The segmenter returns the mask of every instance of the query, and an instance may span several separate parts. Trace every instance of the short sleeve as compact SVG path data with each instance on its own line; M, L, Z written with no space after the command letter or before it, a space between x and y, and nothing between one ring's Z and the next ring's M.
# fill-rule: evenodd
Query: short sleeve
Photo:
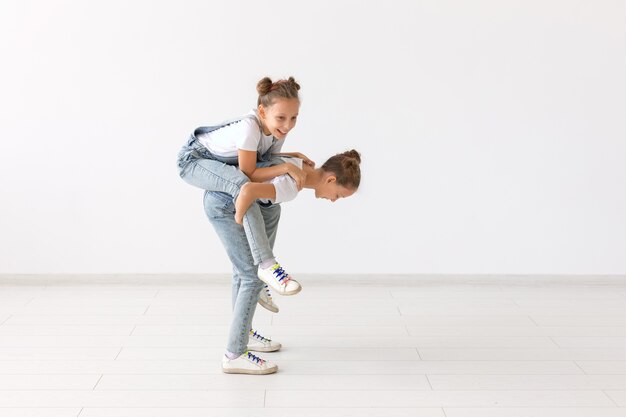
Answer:
M239 125L237 131L236 145L237 149L256 152L258 150L261 137L260 130L258 125L254 119L250 118L246 118L237 124Z
M298 194L297 186L295 180L290 176L285 174L275 178L270 182L275 186L276 196L273 203L281 203L289 201L295 199Z

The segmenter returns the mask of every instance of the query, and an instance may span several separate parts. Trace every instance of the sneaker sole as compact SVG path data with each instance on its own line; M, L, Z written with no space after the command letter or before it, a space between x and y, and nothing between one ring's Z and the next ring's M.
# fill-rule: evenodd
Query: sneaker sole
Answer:
M255 348L251 346L246 347L248 348L246 349L250 351L261 352L275 352L281 349L282 345L281 344L277 344L279 345L268 347Z
M270 311L274 313L278 313L279 312L279 308L275 306L270 305L260 300L258 302L261 306Z
M289 292L282 292L278 289L274 288L271 283L266 281L261 277L259 276L258 278L265 283L272 289L277 293L283 296L288 296L297 294L302 290L302 286L298 287L298 289L297 290L293 290Z
M237 368L231 368L233 369L226 368L222 368L223 373L234 374L243 374L258 375L262 375L271 374L277 372L278 368L279 367L272 367L274 368L270 368L262 370L252 370Z

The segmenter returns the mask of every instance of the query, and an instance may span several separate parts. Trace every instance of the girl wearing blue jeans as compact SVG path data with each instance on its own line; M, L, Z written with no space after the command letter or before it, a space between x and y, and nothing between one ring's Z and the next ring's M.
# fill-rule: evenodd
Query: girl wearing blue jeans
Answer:
M274 82L266 77L257 83L258 98L257 108L243 116L216 126L197 128L179 154L178 163L180 176L188 183L208 191L222 192L232 196L233 202L237 200L242 186L248 181L263 182L285 174L291 176L299 189L303 188L307 176L302 169L292 164L282 163L272 166L258 166L256 162L265 162L276 156L288 156L300 158L311 167L315 163L300 153L280 153L287 134L295 127L300 104L298 93L300 87L292 77ZM301 291L301 285L286 272L276 260L265 232L265 227L258 203L254 202L243 217L243 225L255 264L259 265L258 278L282 295L294 295ZM237 170L246 175L236 175Z
M251 328L258 297L264 283L257 278L257 270L247 236L235 219L235 203L230 195L223 193L206 191L204 198L205 212L223 244L233 266L232 299L233 314L226 351L222 361L222 370L226 373L255 374L269 374L277 371L277 365L262 359L250 351L261 352L271 352L281 349L281 344L263 337ZM360 155L355 149L332 157L308 176L304 187L314 189L316 197L333 201L354 194L360 183ZM262 204L259 210L270 247L274 245L281 208L279 204ZM243 173L233 168L229 179L234 182L242 182L246 184ZM267 163L259 163L260 166L284 163L279 158Z
M204 206L206 215L220 238L232 264L232 305L233 313L225 355L222 360L222 369L225 373L262 374L269 374L277 371L277 366L260 358L250 351L260 351L269 352L279 350L281 345L260 335L251 329L258 298L264 284L257 276L258 265L256 265L249 241L243 228L234 221L235 207L232 196L222 192L205 191L204 198ZM282 206L276 204L259 207L259 214L264 227L268 244L273 248Z

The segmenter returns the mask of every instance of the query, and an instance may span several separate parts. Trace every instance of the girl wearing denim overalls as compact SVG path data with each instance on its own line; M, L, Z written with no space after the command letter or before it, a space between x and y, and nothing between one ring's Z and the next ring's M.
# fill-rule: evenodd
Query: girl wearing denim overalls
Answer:
M268 167L257 167L257 162L269 161L274 156L288 156L300 158L311 167L315 163L300 153L279 153L288 133L296 124L300 103L298 95L299 86L292 77L274 82L266 77L257 83L258 99L257 108L245 115L215 126L197 128L179 154L178 163L180 176L187 182L202 189L228 193L236 201L242 186L249 181L262 182L286 174L293 178L300 190L306 179L304 171L295 165L287 163ZM295 295L301 290L301 285L286 272L276 260L266 235L264 223L257 203L255 201L243 216L243 224L255 264L259 265L258 277L281 295ZM261 305L273 311L278 311L267 292L262 293Z

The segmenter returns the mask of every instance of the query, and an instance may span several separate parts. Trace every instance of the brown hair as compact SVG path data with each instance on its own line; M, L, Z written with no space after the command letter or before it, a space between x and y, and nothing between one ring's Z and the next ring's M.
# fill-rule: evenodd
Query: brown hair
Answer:
M335 174L338 184L347 188L356 190L360 184L361 175L360 166L361 160L360 153L353 149L348 151L335 155L330 158L322 165L321 169L326 172L331 172Z
M277 98L293 99L291 98L299 99L298 92L300 86L293 77L291 77L273 82L269 77L265 77L257 83L257 91L259 95L257 105L262 105L265 107L271 106Z

